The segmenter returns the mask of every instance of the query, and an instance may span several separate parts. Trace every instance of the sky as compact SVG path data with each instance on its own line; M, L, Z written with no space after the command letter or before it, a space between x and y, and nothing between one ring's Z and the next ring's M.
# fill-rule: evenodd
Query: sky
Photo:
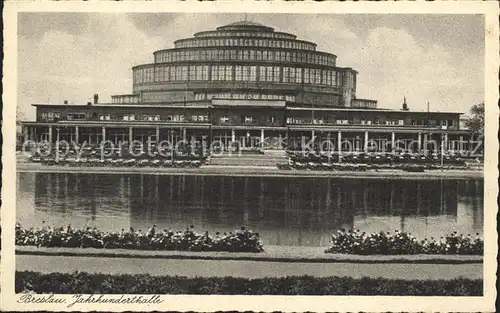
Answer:
M337 54L337 67L351 67L358 71L357 88L357 97L377 100L380 108L400 109L405 95L410 110L425 111L429 102L431 111L446 111L467 113L472 105L484 101L484 17L480 15L336 14L248 14L245 19L272 27L276 30L295 34L299 38L317 43L317 50ZM32 103L62 103L64 99L76 104L88 102L96 92L102 102L110 102L110 95L132 93L132 67L140 64L153 63L153 51L174 47L173 42L178 39L192 37L195 32L213 29L245 18L245 14L181 13L31 13L24 12L18 14L18 111L24 119L33 120L36 114Z

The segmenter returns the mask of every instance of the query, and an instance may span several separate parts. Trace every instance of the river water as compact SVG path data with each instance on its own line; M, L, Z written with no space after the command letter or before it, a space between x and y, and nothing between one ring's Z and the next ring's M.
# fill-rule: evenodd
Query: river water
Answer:
M339 229L358 229L369 232L401 230L409 232L419 237L439 237L455 231L466 234L483 233L483 179L414 179L360 178L246 177L179 175L174 176L129 174L40 173L22 172L17 174L17 220L25 227L41 227L42 221L53 226L94 226L104 230L119 230L131 227L145 231L154 223L160 228L183 229L191 224L200 232L231 231L244 226L260 233L264 245L303 246L327 246L332 233Z

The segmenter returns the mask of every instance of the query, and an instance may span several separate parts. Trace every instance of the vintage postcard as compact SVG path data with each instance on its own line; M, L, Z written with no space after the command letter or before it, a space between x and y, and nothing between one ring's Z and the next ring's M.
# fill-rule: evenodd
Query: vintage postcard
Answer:
M2 201L1 306L4 310L107 311L242 311L489 312L494 310L497 243L496 222L498 127L498 5L484 2L371 3L211 2L88 2L5 3L4 17Z

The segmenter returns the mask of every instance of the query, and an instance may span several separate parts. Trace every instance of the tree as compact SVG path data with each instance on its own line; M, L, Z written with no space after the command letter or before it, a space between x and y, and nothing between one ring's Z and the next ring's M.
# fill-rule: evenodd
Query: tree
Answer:
M16 125L20 125L20 122L25 120L26 118L25 119L25 114L21 111L18 109L16 112Z
M480 134L480 135L484 134L484 123L485 125L484 117L485 115L484 102L472 106L472 107L470 111L471 115L471 117L466 121L466 125L472 133Z

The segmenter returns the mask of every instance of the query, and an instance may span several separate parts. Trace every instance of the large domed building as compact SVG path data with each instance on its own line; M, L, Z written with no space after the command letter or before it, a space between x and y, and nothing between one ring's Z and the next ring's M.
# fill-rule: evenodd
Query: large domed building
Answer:
M459 112L410 112L405 99L401 110L379 109L376 100L356 98L357 73L353 68L337 66L337 56L331 53L318 51L316 44L285 32L277 31L271 27L244 20L195 34L191 37L174 41L175 47L154 52L152 63L133 66L133 91L129 94L111 96L111 101L102 103L96 94L92 103L82 104L34 104L37 109L37 121L24 123L25 138L40 142L62 140L78 142L97 143L104 139L116 143L137 140L144 142L158 142L168 140L192 142L196 140L225 149L236 147L240 149L299 149L304 146L304 141L327 139L334 143L333 150L347 150L368 151L370 142L375 143L376 149L397 147L417 151L428 148L434 150L441 149L436 146L429 147L428 142L432 139L443 143L448 150L458 150L457 141L463 139L467 132L459 129Z
M295 35L276 31L272 28L251 22L243 21L223 26L214 31L206 31L195 34L193 38L177 40L174 48L154 52L154 63L133 67L134 88L134 98L113 97L114 102L131 101L141 102L204 101L214 99L257 100L281 100L302 105L320 105L350 107L355 94L356 72L349 68L336 67L336 55L318 51L314 43L297 39ZM362 103L371 107L375 102Z

